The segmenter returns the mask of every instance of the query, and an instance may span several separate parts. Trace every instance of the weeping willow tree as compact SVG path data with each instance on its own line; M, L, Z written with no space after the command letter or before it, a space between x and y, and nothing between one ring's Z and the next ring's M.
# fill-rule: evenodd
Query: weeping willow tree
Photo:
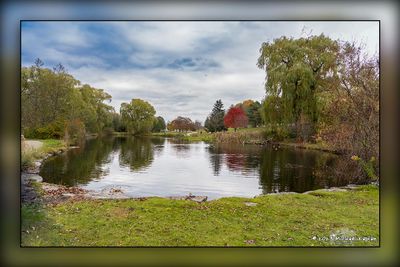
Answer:
M318 121L318 94L329 87L330 81L336 74L337 54L339 50L339 46L338 42L331 39L322 34L318 36L312 36L296 39L284 37L279 38L270 43L263 43L260 49L261 56L258 59L258 67L266 71L266 99L263 110L266 112L278 113L279 111L280 116L270 116L268 113L263 115L264 118L278 118L276 122L295 123L298 134L299 135L303 132L303 128L306 123L310 126L311 130L308 131L307 136L302 135L305 139L315 131L315 126ZM274 111L275 106L278 110Z

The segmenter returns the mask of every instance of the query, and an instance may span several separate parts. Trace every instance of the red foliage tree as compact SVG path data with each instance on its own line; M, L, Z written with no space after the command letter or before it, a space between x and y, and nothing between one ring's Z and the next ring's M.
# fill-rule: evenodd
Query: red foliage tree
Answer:
M230 127L235 129L241 127L247 127L248 123L248 118L242 108L238 107L231 107L227 113L224 118L224 124L227 128Z

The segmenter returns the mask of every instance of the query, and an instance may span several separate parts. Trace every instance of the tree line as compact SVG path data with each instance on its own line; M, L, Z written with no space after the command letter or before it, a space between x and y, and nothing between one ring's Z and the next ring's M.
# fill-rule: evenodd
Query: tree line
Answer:
M63 65L59 64L52 69L46 68L41 60L37 59L31 67L22 67L21 72L21 132L28 138L63 138L74 143L88 134L100 134L115 132L127 131L133 134L142 134L151 131L160 131L166 128L165 120L161 116L156 117L154 107L146 101L139 99L134 99L129 103L122 103L119 114L110 104L112 97L103 89L95 88L87 84L83 84L67 72Z
M189 117L179 116L168 123L160 116L155 116L157 110L148 102L141 99L133 99L128 103L122 103L118 114L110 104L112 97L103 89L95 88L87 84L83 84L67 72L63 65L59 64L52 69L46 68L41 60L37 59L31 67L22 67L21 72L21 123L22 133L28 138L63 138L75 142L88 134L99 134L117 132L128 132L135 135L142 135L151 132L159 132L167 129L171 131L196 131L202 129L212 132L225 130L229 127L247 127L248 124L254 127L261 125L261 117L259 111L261 104L257 101L247 100L234 106L225 114L221 100L217 100L211 113L205 121L204 128L200 121L192 121Z

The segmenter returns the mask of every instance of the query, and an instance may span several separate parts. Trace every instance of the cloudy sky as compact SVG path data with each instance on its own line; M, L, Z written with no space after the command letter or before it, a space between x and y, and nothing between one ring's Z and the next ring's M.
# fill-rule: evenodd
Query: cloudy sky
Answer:
M22 22L21 35L22 66L30 66L36 58L40 58L48 68L61 62L72 75L83 83L87 83L97 88L105 89L113 98L111 103L118 112L121 102L128 102L133 98L140 98L149 102L155 107L157 114L169 121L178 116L186 116L203 122L217 99L221 99L226 107L246 99L261 100L265 93L264 86L265 72L257 68L256 64L261 44L284 35L290 37L300 37L310 33L315 34L323 33L335 39L363 42L369 55L379 51L379 22L53 22Z

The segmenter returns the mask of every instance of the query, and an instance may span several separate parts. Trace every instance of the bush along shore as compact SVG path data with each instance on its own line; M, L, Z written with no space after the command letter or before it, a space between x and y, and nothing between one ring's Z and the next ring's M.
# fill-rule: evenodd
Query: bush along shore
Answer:
M66 147L53 141L42 141L54 144L51 150L44 145L35 156L41 155L33 168L22 172L21 178L23 182L22 211L22 246L211 246L377 246L379 242L379 189L377 185L349 186L324 189L302 193L287 192L263 195L252 198L231 197L208 201L206 196L186 196L166 198L154 197L128 198L120 188L113 188L100 192L88 191L80 188L44 183L38 173L42 159L64 152Z

